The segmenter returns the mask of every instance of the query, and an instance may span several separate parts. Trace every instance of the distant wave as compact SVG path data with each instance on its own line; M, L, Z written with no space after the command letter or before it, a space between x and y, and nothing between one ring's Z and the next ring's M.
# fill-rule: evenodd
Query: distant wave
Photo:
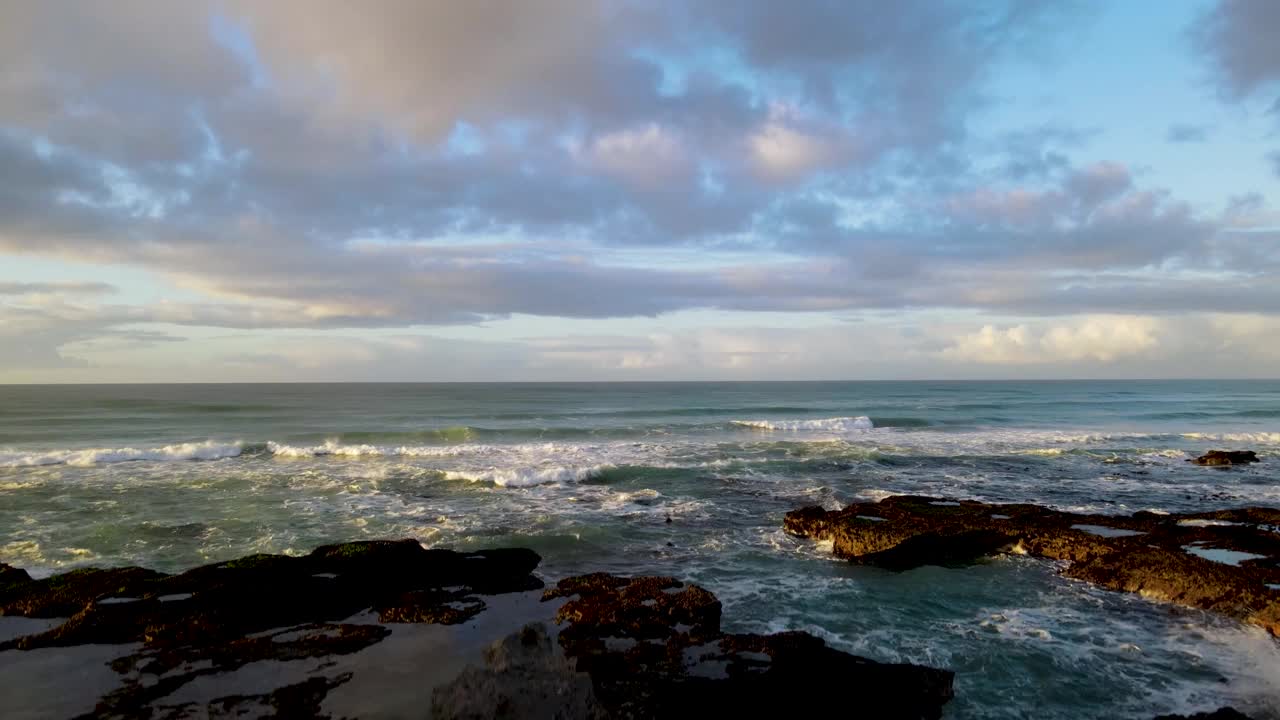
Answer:
M874 425L870 418L865 415L855 417L837 417L820 419L800 420L733 420L731 424L755 429L773 431L814 431L837 432L864 431L873 429Z
M208 461L237 458L247 461L275 460L281 462L325 458L341 461L386 459L439 461L440 470L466 472L469 479L516 487L561 479L575 480L581 468L618 467L703 467L720 462L717 456L706 455L722 438L713 435L705 437L606 435L568 441L548 438L516 442L404 442L403 434L390 433L398 442L345 442L347 435L313 443L201 441L150 447L80 448L0 448L0 468L51 466L98 466L118 463ZM804 450L788 449L790 457L866 458L873 448L879 455L926 455L931 456L1008 454L1051 456L1097 452L1177 458L1208 444L1241 445L1272 455L1280 445L1280 432L1091 433L1087 432L1005 428L960 432L916 427L887 417L883 425L865 416L802 419L740 419L730 424L770 436L750 440L757 450L761 444L803 445Z
M1280 444L1280 432L1246 432L1224 433L1196 433L1184 433L1182 437L1195 440L1200 440L1224 442L1246 442L1276 444Z
M84 466L124 462L148 461L214 460L239 456L243 450L243 445L238 443L207 442L178 444L146 449L130 448L96 448L72 450L57 450L38 452L10 452L0 451L0 467L24 467L57 465Z

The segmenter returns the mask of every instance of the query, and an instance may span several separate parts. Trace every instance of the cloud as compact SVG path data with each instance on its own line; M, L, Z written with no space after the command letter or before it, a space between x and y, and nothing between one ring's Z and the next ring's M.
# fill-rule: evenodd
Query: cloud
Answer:
M940 352L944 358L984 364L1012 365L1080 362L1091 363L1108 363L1120 358L1145 354L1159 347L1159 322L1151 318L1131 316L1096 316L1079 319L1069 324L1057 324L1035 327L1024 324L1001 328L988 324L977 331L956 337L954 343Z
M653 317L693 310L853 313L936 312L989 314L965 336L998 316L1021 318L993 328L994 342L1016 356L1010 329L1025 325L1040 353L1049 318L1279 312L1280 227L1262 196L1221 211L1163 188L1139 161L1094 156L1089 144L1100 130L1051 124L988 132L988 112L1001 104L992 81L1012 67L1052 60L1054 38L1090 20L1090 10L1071 3L853 2L634 2L558 0L540 4L391 2L370 13L336 1L158 3L132 1L83 7L56 2L0 5L0 9L0 255L139 268L182 297L128 305L95 284L33 283L5 277L0 308L16 326L29 328L27 364L103 338L120 355L130 343L168 345L150 327L311 333L317 347L328 334L404 331L534 316L583 320ZM752 335L647 333L638 347L537 347L522 359L618 363L636 371L685 366L738 371L803 364L805 346L854 353L855 345L822 345L820 336L773 330ZM1262 45L1241 54L1223 44L1258 27L1258 6L1223 2L1202 41L1222 80L1241 93L1264 93L1271 77ZM395 353L382 345L373 356L350 357L349 367L376 365ZM1192 141L1204 128L1173 124L1169 138ZM263 368L302 363L300 351L277 354ZM269 354L243 347L241 369ZM892 352L938 354L901 343Z
M850 131L834 125L824 126L820 123L808 122L786 107L774 107L769 119L749 136L746 143L751 157L751 168L763 179L770 182L783 182L806 178L819 171L844 166L858 155L857 146Z
M1241 99L1270 88L1280 80L1280 44L1275 43L1275 29L1280 26L1280 5L1270 0L1220 0L1206 12L1192 32L1199 46L1205 52L1222 90L1230 98Z
M98 282L8 282L0 281L0 296L11 295L28 295L43 294L66 295L97 295L114 293L118 289L109 284Z
M696 168L691 152L677 134L654 123L638 127L606 133L594 138L586 147L574 146L574 155L587 166L622 179L646 190L659 190L686 183Z
M1209 138L1209 127L1202 125L1180 124L1175 124L1168 127L1166 134L1166 140L1171 143L1201 143L1206 142Z

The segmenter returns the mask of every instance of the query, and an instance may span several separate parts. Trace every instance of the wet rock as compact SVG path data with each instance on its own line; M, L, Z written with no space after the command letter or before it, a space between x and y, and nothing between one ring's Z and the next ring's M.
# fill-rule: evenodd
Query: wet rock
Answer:
M536 553L524 549L482 551L471 553L424 549L416 540L399 541L368 541L321 547L305 557L255 555L170 576L139 568L76 571L42 580L9 586L0 593L0 614L34 617L69 617L68 621L48 632L19 639L0 646L24 649L63 645L140 642L150 645L207 645L274 628L343 619L372 606L388 622L463 622L485 606L475 595L540 589L543 583L531 573L541 559Z
M444 720L486 720L490 718L540 720L544 718L556 718L560 720L601 720L608 716L595 698L590 676L576 671L573 663L553 644L545 626L535 622L497 642L485 652L484 667L469 666L453 682L435 689L432 696L432 717Z
M1212 712L1206 712L1196 713L1192 715L1166 715L1157 717L1153 720L1251 720L1250 717L1230 707L1225 707Z
M36 581L19 582L0 589L0 615L15 615L38 618L66 617L79 612L98 599L112 597L134 597L144 592L149 582L166 577L162 574L140 568L133 567L113 569L82 569Z
M792 535L831 541L834 553L856 563L902 571L923 565L956 565L1005 551L1068 562L1062 574L1115 590L1139 593L1145 597L1218 612L1264 627L1275 636L1280 631L1280 556L1280 534L1271 531L1280 511L1268 508L1247 508L1178 515L1141 512L1126 517L1067 513L1029 504L1000 505L915 496L894 496L877 503L856 503L836 512L810 506L787 514L783 528Z
M596 697L612 717L627 718L732 716L759 717L829 712L833 692L855 700L858 717L906 719L938 718L953 694L953 672L920 666L880 663L829 648L821 639L800 631L767 635L728 635L720 629L721 604L708 590L667 577L621 578L603 573L567 578L544 593L544 599L571 597L558 613L558 621L568 624L560 631L559 642L580 671L590 674Z
M480 596L537 589L544 585L533 573L541 558L525 549L479 551L471 553L424 549L416 540L359 542L321 547L305 557L256 555L169 575L138 568L86 569L32 582L22 571L5 568L0 585L0 614L67 619L49 631L0 643L0 651L97 644L139 643L141 648L112 662L112 668L122 675L123 686L102 698L90 718L148 717L161 708L165 713L204 712L216 715L273 714L280 717L313 717L325 693L346 679L313 677L267 694L225 698L197 710L163 706L161 701L198 678L231 672L253 662L334 658L362 651L389 636L390 628L374 623L335 623L372 609L383 623L459 623L486 608Z
M0 563L0 592L4 592L8 590L9 586L14 586L31 582L29 574L24 570Z
M232 672L250 663L266 661L293 661L316 658L330 658L357 653L385 639L391 631L379 625L337 625L318 624L277 630L273 632L204 645L151 648L115 660L111 666L126 679L121 687L101 699L90 718L143 717L159 702L183 686L199 678ZM322 678L310 678L303 685L281 688L267 695L239 696L215 700L210 704L224 707L262 705L268 707L286 706L295 710L295 714L280 714L279 717L313 717L300 711L304 701L319 690L321 700L327 690L347 680L348 676L336 683L321 683ZM248 712L248 708L240 707L240 716Z
M1212 450L1207 453L1189 461L1202 466L1227 466L1260 462L1255 451L1230 451Z
M292 718L303 720L330 718L321 712L321 703L330 691L350 681L351 674L347 673L332 677L313 677L301 682L284 686L269 693L254 695L235 695L218 698L208 703L208 708L216 710L219 717L251 717Z

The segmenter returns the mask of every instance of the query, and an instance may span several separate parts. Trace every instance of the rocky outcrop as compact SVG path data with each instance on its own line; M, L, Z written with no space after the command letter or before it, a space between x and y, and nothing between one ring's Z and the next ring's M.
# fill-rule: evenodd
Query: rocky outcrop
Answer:
M922 565L958 565L1004 551L1068 562L1063 574L1113 589L1225 614L1263 627L1280 636L1280 535L1273 531L1280 523L1280 509L1248 508L1179 515L1140 512L1126 517L1065 513L1034 505L1016 504L1004 505L916 496L894 496L877 503L857 503L833 512L813 506L788 513L783 524L788 534L831 541L835 554L855 562L901 571Z
M78 570L46 579L11 585L0 592L0 614L44 618L67 617L71 618L51 631L0 644L0 650L101 643L142 642L152 649L190 645L206 647L274 628L342 619L372 606L386 622L461 622L484 608L480 595L542 588L542 582L531 574L541 560L535 552L520 549L484 551L466 554L445 550L426 550L416 541L369 541L321 547L305 557L258 555L169 575L138 568Z
M1153 720L1251 720L1250 717L1230 707L1225 707L1212 712L1206 712L1196 713L1192 715L1166 715L1157 717Z
M14 586L32 581L29 574L24 570L0 563L0 592L6 591L10 586Z
M1214 450L1188 461L1203 466L1228 466L1261 462L1254 451L1231 451Z
M721 604L710 591L666 577L619 578L601 573L565 579L539 597L538 555L528 550L493 550L468 553L424 549L417 541L363 541L322 547L303 557L257 555L168 575L138 568L80 570L37 581L9 567L0 578L0 615L66 619L50 629L0 644L10 674L29 650L57 647L61 657L83 646L117 648L107 669L98 653L84 669L117 678L86 698L97 706L82 718L187 717L269 717L314 718L345 714L325 705L333 701L363 717L394 688L398 705L372 714L395 718L430 710L438 718L674 718L729 712L751 716L826 709L832 688L855 692L861 717L920 720L937 717L952 694L952 673L925 667L883 664L834 650L809 634L731 635L720 630ZM463 642L466 660L485 643L511 632L502 613L481 616L497 603L562 625L559 629L535 622L489 646L480 665L465 666L463 655L448 653ZM402 658L415 637L423 643L407 682L386 685L387 657ZM30 706L16 710L20 715L47 716ZM47 654L30 653L36 672ZM492 596L518 592L513 601ZM375 687L379 697L359 695Z
M102 697L91 717L133 717L153 714L157 703L197 679L230 673L252 662L339 658L360 652L385 639L391 632L384 624L339 622L372 608L383 622L459 623L485 609L484 595L541 589L543 582L531 574L541 560L535 552L519 549L466 553L425 549L416 540L359 542L321 547L305 557L257 555L168 575L139 568L79 570L41 580L27 579L0 585L0 615L69 619L48 631L0 643L0 651L101 644L140 643L140 649L117 658L111 666L123 679L119 688ZM264 694L221 697L218 702L248 714L275 709L287 717L309 717L302 710L316 707L325 694L350 678L318 676Z
M726 634L720 628L721 604L708 590L665 577L621 578L602 573L565 579L544 593L544 598L571 598L559 611L557 621L565 623L558 640L568 656L591 677L596 696L612 717L631 718L718 716L767 717L830 712L832 692L852 702L859 717L916 720L940 717L943 705L953 697L953 674L948 671L906 664L886 664L839 652L808 633L789 632L770 635Z

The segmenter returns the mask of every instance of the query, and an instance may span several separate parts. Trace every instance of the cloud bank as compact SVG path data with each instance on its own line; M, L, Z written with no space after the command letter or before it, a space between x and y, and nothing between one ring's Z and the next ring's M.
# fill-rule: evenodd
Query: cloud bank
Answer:
M1060 61L1064 29L1089 27L1096 6L1045 2L760 2L642 3L614 0L519 3L387 2L374 11L335 1L171 3L129 0L113 4L5 3L0 13L0 262L131 268L154 279L147 293L97 280L30 279L0 271L0 371L66 368L84 378L149 374L141 352L183 363L193 354L222 359L200 371L211 377L265 377L283 366L349 377L381 363L406 368L441 344L462 348L459 328L495 326L492 338L474 341L475 367L500 375L572 374L583 365L626 376L695 374L710 369L785 375L819 372L807 356L825 351L818 332L792 338L781 353L722 324L665 332L664 319L692 314L757 318L753 337L777 339L778 313L805 316L807 325L895 317L893 352L918 362L921 375L949 367L1101 367L1172 348L1193 317L1272 317L1280 313L1280 220L1258 187L1239 187L1239 201L1216 207L1158 185L1139 163L1084 152L1092 130L1039 124L992 135L975 122L999 107L998 88L1010 69ZM1243 106L1278 92L1275 3L1231 0L1216 4L1187 37L1220 103ZM618 321L635 330L617 347L596 347L519 329L527 317L575 323ZM1213 128L1161 117L1172 144L1212 142ZM326 371L314 358L354 343L369 350ZM1221 320L1199 325L1225 342L1237 336Z

